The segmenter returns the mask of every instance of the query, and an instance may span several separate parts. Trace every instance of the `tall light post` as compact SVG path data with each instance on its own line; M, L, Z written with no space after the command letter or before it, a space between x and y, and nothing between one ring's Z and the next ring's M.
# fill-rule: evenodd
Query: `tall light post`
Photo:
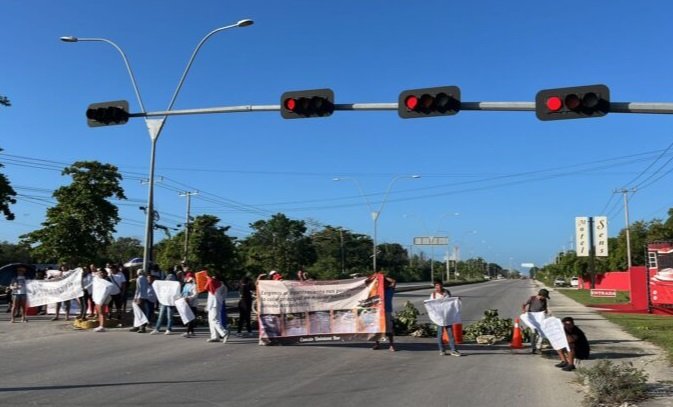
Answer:
M370 211L374 229L373 232L373 252L372 256L373 262L373 272L377 272L377 226L378 220L383 209L389 194L394 184L401 179L418 179L422 177L419 175L403 175L394 177L390 182L379 207L377 211L374 210L369 200L365 194L358 179L353 177L336 177L332 180L336 182L347 180L353 181L356 185L360 194L366 203Z
M154 187L154 178L155 168L156 146L157 141L165 124L167 116L157 119L150 119L144 118L150 135L151 145L149 171L149 184L148 199L143 257L143 270L147 273L149 270L149 264L152 254L153 239ZM205 35L195 48L180 79L167 108L166 111L172 110L174 104L194 60L201 47L212 36L217 33L228 29L245 27L253 24L255 22L250 19L243 19L233 24L221 27L214 30ZM122 58L128 72L142 113L146 112L136 80L130 65L128 59L123 51L117 44L110 40L105 38L81 38L73 36L64 36L59 38L65 42L103 42L112 46L118 51Z

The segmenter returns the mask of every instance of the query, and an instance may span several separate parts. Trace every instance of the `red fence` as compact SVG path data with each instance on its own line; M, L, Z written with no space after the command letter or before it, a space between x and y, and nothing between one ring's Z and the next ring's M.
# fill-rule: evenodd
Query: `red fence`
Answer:
M620 291L630 291L630 273L625 271L623 272L609 272L596 276L596 280L595 289L614 289ZM579 289L591 289L591 283L589 278L579 277Z

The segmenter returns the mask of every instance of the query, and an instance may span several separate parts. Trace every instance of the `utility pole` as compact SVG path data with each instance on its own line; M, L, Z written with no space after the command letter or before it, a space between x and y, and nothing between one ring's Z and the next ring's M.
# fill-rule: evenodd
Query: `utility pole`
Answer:
M183 255L183 261L186 262L187 260L188 249L189 239L190 217L191 200L191 196L199 194L197 190L193 192L189 192L179 193L179 196L187 198L186 215L185 228L185 235Z
M630 242L630 228L629 219L628 198L627 196L629 192L634 193L638 190L635 188L630 189L624 188L613 191L616 193L622 193L623 195L624 206L625 222L626 239L627 253L627 268L629 271L632 265Z

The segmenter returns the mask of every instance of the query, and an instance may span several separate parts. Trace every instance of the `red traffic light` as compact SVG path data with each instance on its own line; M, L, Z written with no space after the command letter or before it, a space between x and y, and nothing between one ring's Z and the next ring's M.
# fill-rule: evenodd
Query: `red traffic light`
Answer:
M542 121L597 117L601 117L607 114L610 109L610 101L609 88L604 85L591 85L587 86L573 87L543 90L537 93L535 103L536 116Z
M297 91L285 92L281 97L281 114L283 118L289 119L318 117L323 117L330 116L334 110L334 92L330 89L317 89L315 90Z
M446 115L455 115L460 109L460 89L455 86L442 87L408 90L401 93L398 100L398 113L401 118L413 118L428 117Z
M563 104L561 98L556 96L552 96L547 99L546 104L547 108L551 111L555 112L560 110L562 108Z

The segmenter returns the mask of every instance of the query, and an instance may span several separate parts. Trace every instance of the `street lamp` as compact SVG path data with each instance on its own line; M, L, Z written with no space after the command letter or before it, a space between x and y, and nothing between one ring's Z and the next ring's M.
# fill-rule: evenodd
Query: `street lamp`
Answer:
M358 179L353 177L337 177L333 178L333 181L338 182L338 181L349 180L353 181L356 185L360 194L365 201L370 211L374 227L373 236L373 253L372 257L373 261L373 272L377 272L377 223L393 185L399 180L404 178L409 179L418 179L422 177L419 175L403 175L394 177L390 182L382 200L379 209L375 211L364 192Z
M145 238L143 254L143 270L147 273L149 270L149 265L153 243L153 225L154 199L154 177L155 167L156 145L157 141L166 121L167 115L159 119L149 119L145 118L146 125L148 129L151 141L148 200L145 233ZM243 19L233 24L221 27L211 31L198 43L194 50L180 79L167 108L166 111L172 110L174 103L195 58L203 44L212 36L217 33L228 29L245 27L253 24L255 22L250 19ZM120 53L128 72L142 113L146 112L135 78L127 57L121 48L111 40L104 38L81 38L73 36L65 36L60 37L61 41L70 43L77 42L104 42L114 47Z

